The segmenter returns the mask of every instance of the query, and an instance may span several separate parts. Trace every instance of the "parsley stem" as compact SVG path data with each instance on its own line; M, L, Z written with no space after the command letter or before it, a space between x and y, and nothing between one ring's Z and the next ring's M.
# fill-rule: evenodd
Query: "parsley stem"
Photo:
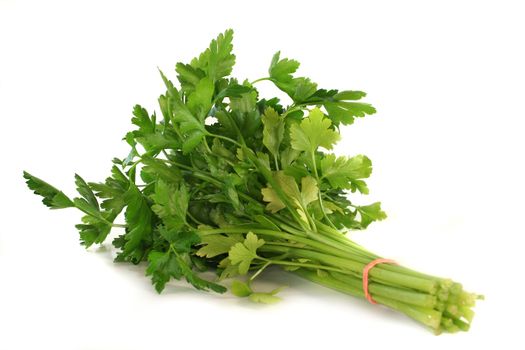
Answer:
M272 187L281 200L285 205L291 215L295 220L304 230L308 230L309 228L294 208L289 198L283 190L276 181L271 171L256 155L253 150L247 147L243 147L242 149L245 155L246 155Z
M206 146L205 147L209 154L213 154L213 153L208 144L205 138L204 139L202 143Z
M404 287L411 288L433 294L437 292L437 284L435 280L430 280L403 274L389 271L376 267L370 271L370 276L376 280ZM366 264L352 260L329 255L325 253L317 252L310 250L298 248L289 248L289 252L297 256L322 262L332 266L343 268L356 273L360 274L363 270Z
M113 224L110 226L114 227L119 228L127 228L127 225L123 224Z
M305 263L283 260L276 260L261 258L263 260L271 263L276 265L291 266L309 268L320 269L322 270L338 272L343 273L347 273L349 272L338 268L337 268L324 265L313 264L309 263Z
M193 216L190 212L189 209L186 213L190 219L196 223L196 224L201 225L206 225L200 221Z
M429 308L424 308L412 305L408 305L402 302L390 299L391 298L375 295L372 297L379 303L390 307L404 313L408 316L436 330L438 329L441 319L439 312ZM304 269L299 269L293 272L304 278L332 289L358 297L363 297L364 295L362 289L338 280L331 276L319 276L315 271Z
M264 270L270 265L272 264L272 261L268 261L260 268L249 278L249 282L251 282Z
M271 81L273 80L269 77L263 77L265 78L260 78L255 80L250 83L252 85L258 82L264 81L269 80L267 81Z
M239 147L244 147L240 143L228 137L222 135L214 134L210 133L209 136L224 140L234 144Z

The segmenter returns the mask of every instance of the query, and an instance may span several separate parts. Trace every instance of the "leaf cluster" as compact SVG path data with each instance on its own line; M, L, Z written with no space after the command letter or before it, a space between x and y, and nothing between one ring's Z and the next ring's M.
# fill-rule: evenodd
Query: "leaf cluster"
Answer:
M233 30L227 30L211 42L207 49L188 63L177 62L175 69L178 82L174 83L160 71L166 89L158 98L160 114L150 113L140 105L133 107L131 121L134 128L123 137L130 147L128 156L114 159L109 177L103 182L87 182L75 174L78 197L71 198L48 183L26 172L24 176L30 189L43 198L43 203L52 209L77 208L84 214L78 228L81 242L86 248L104 242L114 229L116 236L112 242L117 252L116 262L147 263L146 273L159 293L171 279L184 279L198 289L225 292L223 285L200 277L200 271L217 270L219 279L252 273L256 276L269 265L299 265L313 262L282 255L278 249L303 247L300 238L323 241L323 237L365 228L372 222L386 217L379 204L357 205L348 197L352 192L369 193L366 181L372 170L371 160L363 155L337 156L330 152L341 137L339 128L376 111L371 105L360 101L367 95L363 92L320 88L308 78L297 76L298 62L275 54L270 63L267 76L252 82L231 77L236 58L232 51ZM276 301L275 293L256 293L249 284L237 281L233 286L234 294L262 302ZM289 101L261 97L255 84L266 79L288 95ZM121 217L124 223L114 223Z

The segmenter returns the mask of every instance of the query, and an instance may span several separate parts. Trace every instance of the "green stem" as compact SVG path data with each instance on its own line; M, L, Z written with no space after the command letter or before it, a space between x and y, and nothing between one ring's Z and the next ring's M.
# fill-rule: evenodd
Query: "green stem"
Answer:
M127 228L127 225L125 224L113 224L115 223L111 224L112 227L121 228Z
M250 231L259 235L279 238L293 242L303 243L316 251L303 248L281 247L291 254L298 258L304 258L314 260L333 267L353 272L356 275L360 276L364 268L371 260L366 260L361 256L357 256L313 240L305 237L298 237L288 233L271 230L261 229L257 227L245 226L247 227L228 227L216 229L200 230L199 233L203 235L222 233L245 233ZM422 291L432 294L435 294L437 290L437 281L434 279L427 279L403 273L403 271L397 272L390 271L386 269L387 263L376 267L370 271L370 276L372 280L386 284L404 287Z
M320 182L319 176L318 174L316 162L315 155L314 151L311 152L311 156L312 166L314 171L314 175L317 182L318 192L318 199L319 203L323 216L331 227L335 229L336 229L335 225L332 222L327 215L324 206L322 198L321 191L319 187L321 183Z
M305 230L309 229L294 208L294 207L286 194L275 180L271 171L261 161L250 148L246 147L242 148L244 154L246 155L268 182L276 193L286 206L288 210L291 215L300 226Z
M222 135L214 134L210 133L209 136L224 140L234 144L237 146L242 148L244 146L238 142L237 141L230 138Z
M328 266L308 263L304 263L291 261L281 260L275 260L271 259L259 258L261 259L276 265L289 266L299 267L306 268L321 269L323 270L336 272L343 273L347 273L347 271L341 269Z
M433 294L437 293L437 282L434 280L430 280L385 270L379 267L377 267L370 270L369 275L373 281L409 288ZM290 253L297 257L300 257L315 260L325 264L344 269L354 272L360 276L366 264L362 263L346 258L342 258L324 253L314 251L300 248L288 248Z
M191 214L189 210L187 210L186 213L190 219L196 223L196 224L201 225L205 225L204 223L197 219Z
M265 269L270 265L272 264L272 261L268 261L260 268L249 278L249 282L251 282Z
M343 251L338 250L332 247L324 245L324 244L310 239L306 237L297 236L285 232L263 229L249 225L242 227L227 227L215 229L211 229L199 230L199 234L204 236L207 235L223 233L243 233L252 232L259 235L279 238L293 242L299 242L326 253L336 256L340 256L348 258L348 254Z
M394 300L400 301L409 304L433 309L437 303L437 297L429 294L405 289L400 289L395 287L383 285L382 283L372 282L367 285L372 297L381 296ZM362 290L364 297L364 292L362 288L362 279L351 275L335 272L330 275L336 279Z
M441 314L435 310L408 305L402 302L390 299L390 298L382 296L375 296L373 299L379 303L401 312L421 323L425 324L435 330L439 329L441 318ZM338 280L330 276L320 276L314 271L303 269L299 269L293 272L306 279L324 286L353 296L360 297L364 296L362 289L357 288L344 282Z
M250 83L252 85L253 85L258 82L264 81L268 80L269 81L273 80L269 77L263 77L265 78L260 78L255 80Z

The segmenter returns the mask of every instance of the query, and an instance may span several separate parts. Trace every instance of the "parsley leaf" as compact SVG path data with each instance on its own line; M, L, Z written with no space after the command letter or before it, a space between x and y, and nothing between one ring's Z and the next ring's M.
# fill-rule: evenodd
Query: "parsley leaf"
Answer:
M361 217L361 226L364 230L371 222L376 221L384 220L387 216L385 212L381 210L381 202L376 202L369 205L363 206L359 206L355 209L360 213Z
M228 253L233 245L237 243L242 243L244 239L243 239L241 235L220 235L208 235L201 238L201 242L202 246L200 248L196 253L198 256L210 258L216 257L216 256Z
M140 128L128 133L126 136L126 140L130 145L135 146L135 141L141 144L147 152L155 153L165 149L176 149L180 147L180 143L176 138L176 134L171 130L164 127L162 129L157 126L155 113L150 117L146 109L137 104L133 110L133 114L132 123ZM136 155L136 149L134 149L135 152L130 154L132 157ZM132 160L129 158L128 163Z
M276 157L279 155L279 149L284 136L284 124L283 120L279 115L272 107L268 107L265 111L262 117L262 121L264 125L263 134L263 143L270 152Z
M169 251L167 252L151 251L148 256L148 266L146 270L146 275L151 276L152 282L157 292L160 293L164 290L166 284L171 278L180 279L182 276L182 271L174 255Z
M320 109L314 107L310 112L307 118L303 119L300 124L293 124L291 127L291 145L295 150L308 152L312 156L317 148L321 146L328 150L332 149L333 145L340 139L340 135L335 131L331 129L331 123L330 119L324 117L324 115Z
M155 188L155 192L151 197L155 203L151 206L151 210L161 219L168 230L174 229L179 231L186 223L186 219L189 197L188 191L183 183L177 188L171 186L159 179L156 184Z
M96 243L102 243L106 239L112 228L111 224L117 215L111 211L108 212L106 211L101 213L97 216L86 215L82 217L82 223L75 225L79 232L81 244L88 248L92 245Z
M99 211L100 210L98 202L92 190L84 180L77 174L75 174L75 182L77 186L77 190L81 195L86 202L87 203L97 211Z
M112 211L116 214L120 213L125 206L124 194L129 189L129 180L115 164L111 169L111 176L106 179L104 183L94 183L90 182L89 185L93 190L98 198L102 198L103 200L100 207L108 211Z
M117 261L129 261L136 263L141 261L146 251L146 247L151 239L153 214L148 202L146 198L134 183L130 183L129 188L123 196L127 206L125 213L125 219L127 226L127 231L123 238L125 242L123 246L122 252L118 254Z
M248 271L253 259L257 258L257 249L264 245L265 241L263 239L259 239L256 235L249 231L243 243L237 243L230 248L228 256L230 260L233 265L239 265L239 273L242 275L246 274Z
M308 99L311 95L315 93L317 89L317 84L314 83L308 78L301 77L295 78L291 75L295 73L299 66L299 62L285 58L280 60L280 50L273 57L269 69L270 78L277 87L289 95L295 103L300 103Z
M212 290L219 293L224 293L226 288L216 283L204 279L198 276L192 269L186 254L181 255L172 245L167 252L151 251L148 256L148 266L146 270L146 275L151 277L152 283L159 294L161 293L171 278L178 280L183 277L197 289L202 290Z
M160 72L163 79L168 90L167 95L167 101L164 108L173 124L178 127L178 131L183 135L182 152L188 153L200 144L207 132L204 126L204 117L194 116L187 105L183 101L178 91L168 79ZM199 96L195 101L202 102L203 98ZM202 92L201 95L206 95L206 92ZM203 85L202 89L206 89L207 87ZM195 109L198 104L199 103L195 102Z
M202 69L213 81L215 81L230 74L235 63L235 56L232 52L233 47L232 43L233 35L233 30L228 29L211 42L210 47L197 58L191 61L191 66Z
M187 94L191 94L195 90L197 85L207 74L201 69L188 64L180 63L180 62L176 64L176 72L178 73L177 77L181 85L181 90Z
M272 304L280 301L282 299L275 295L280 292L284 287L280 287L275 289L269 292L254 292L249 283L245 283L237 280L233 280L231 287L231 291L235 296L242 297L249 297L250 300L257 303Z
M368 194L369 190L365 182L359 179L368 178L372 171L372 165L370 159L363 155L359 155L349 158L343 156L341 157L337 157L332 154L328 154L321 160L320 164L322 172L322 177L327 179L332 187L344 189L358 190L364 194Z
M52 209L59 209L73 207L74 205L72 201L62 192L57 189L46 182L24 171L22 176L26 179L26 183L29 188L34 191L34 193L43 197L43 204Z
M205 77L198 82L196 86L194 91L188 96L188 100L187 105L192 114L198 118L202 123L208 115L212 104L212 100L214 93L214 85L213 81L209 77Z

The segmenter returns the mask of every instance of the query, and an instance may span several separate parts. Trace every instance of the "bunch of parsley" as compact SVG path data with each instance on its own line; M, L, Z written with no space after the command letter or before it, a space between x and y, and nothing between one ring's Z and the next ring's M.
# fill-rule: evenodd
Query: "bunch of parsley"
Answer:
M365 229L371 222L386 218L379 203L358 206L349 197L349 192L369 193L365 180L372 172L371 160L365 156L338 157L329 152L340 138L339 127L353 123L357 119L376 112L370 104L361 102L365 92L321 89L308 78L293 76L300 65L297 61L274 55L266 78L241 82L230 76L235 60L232 50L233 31L228 30L216 38L205 51L188 64L178 63L175 68L180 87L176 86L161 73L167 91L158 98L162 119L138 105L134 107L132 122L136 128L124 137L132 149L126 159L114 159L111 174L103 183L88 183L76 174L75 179L79 196L72 198L40 179L24 172L28 187L42 197L44 204L53 209L76 207L83 213L82 222L76 226L85 247L103 243L114 227L124 231L111 242L117 251L115 262L147 263L146 273L159 293L171 279L184 279L198 289L225 293L222 280L233 278L230 291L240 297L247 297L256 302L270 303L278 300L277 291L254 292L251 282L269 266L277 266L322 285L363 298L362 271L367 264L378 257L345 237L346 231ZM375 301L404 313L437 332L467 330L473 316L472 308L478 296L464 291L459 283L413 271L401 266L383 264L371 269L369 291ZM278 98L261 99L254 84L267 79L290 97L292 103L285 107ZM215 282L202 278L200 271L215 270L218 276ZM122 212L124 223L114 223Z

